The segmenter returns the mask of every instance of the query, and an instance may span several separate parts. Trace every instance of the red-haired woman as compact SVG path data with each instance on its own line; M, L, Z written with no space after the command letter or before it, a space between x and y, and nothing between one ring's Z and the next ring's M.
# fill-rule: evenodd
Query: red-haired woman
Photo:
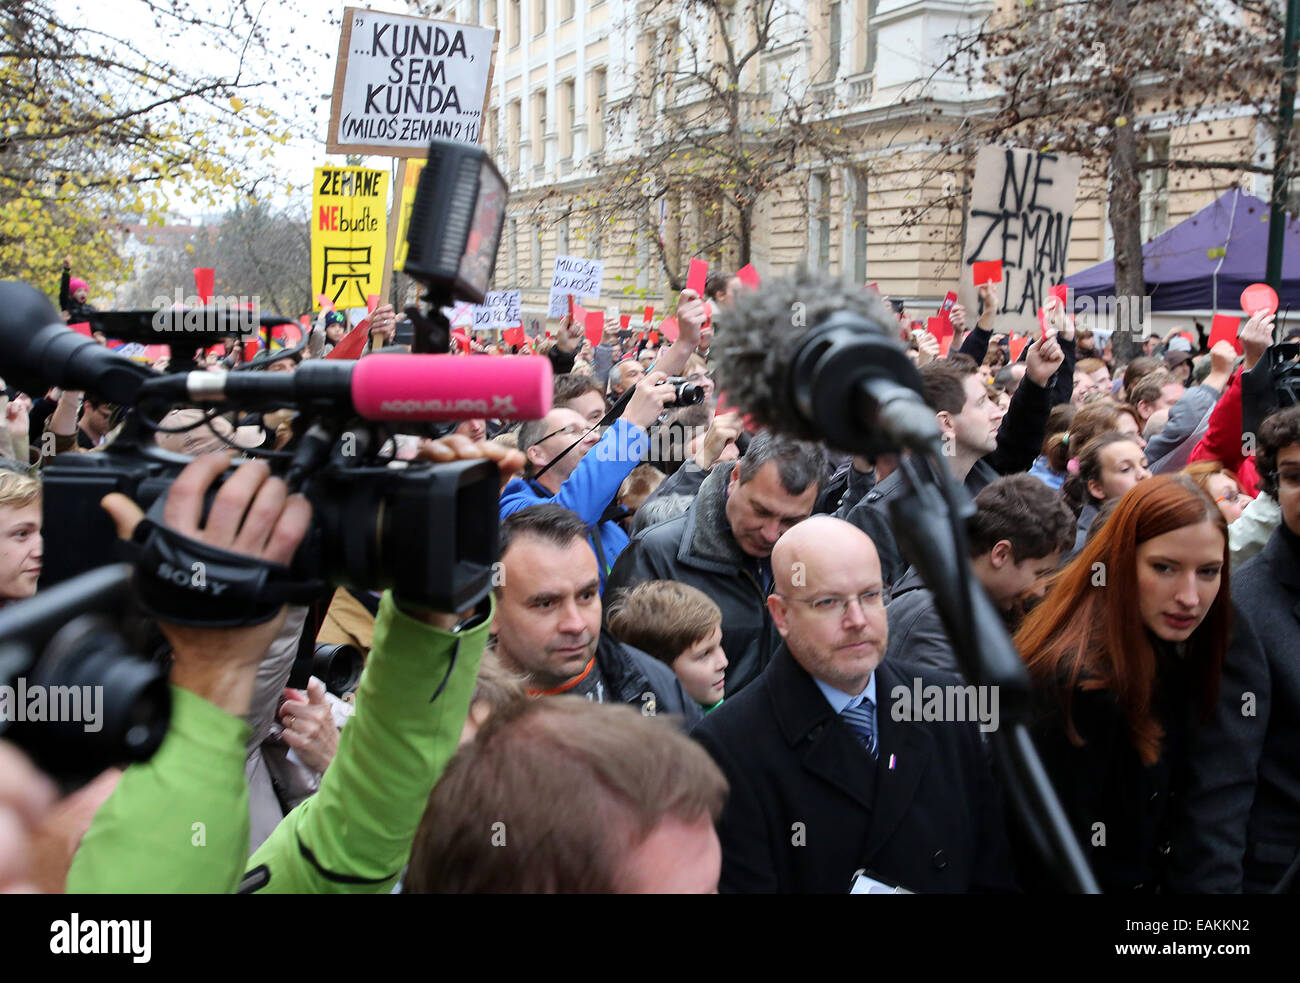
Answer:
M1161 887L1171 831L1170 797L1181 788L1189 731L1209 716L1215 704L1231 621L1226 523L1216 505L1186 476L1159 476L1138 483L1120 499L1107 523L1063 572L1015 637L1035 686L1038 712L1032 729L1035 741L1070 821L1104 892L1155 891ZM1021 885L1030 890L1054 886L1040 861L1026 851L1020 859Z

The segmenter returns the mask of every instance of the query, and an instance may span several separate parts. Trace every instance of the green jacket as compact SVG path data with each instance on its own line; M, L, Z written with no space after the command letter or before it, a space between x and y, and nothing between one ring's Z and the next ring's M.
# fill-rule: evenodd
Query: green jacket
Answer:
M103 804L75 857L67 880L67 893L228 893L241 889L269 893L388 893L404 868L431 790L457 749L491 621L459 635L435 629L400 612L386 591L375 623L374 642L356 697L356 712L340 735L338 750L316 793L293 810L249 859L249 800L244 768L248 725L188 691L173 687L173 717L166 740L151 761L128 767L113 795Z

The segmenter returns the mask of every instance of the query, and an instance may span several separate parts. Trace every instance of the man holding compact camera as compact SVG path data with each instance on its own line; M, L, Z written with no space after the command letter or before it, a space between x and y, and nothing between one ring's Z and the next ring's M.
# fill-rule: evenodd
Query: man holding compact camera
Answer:
M388 892L402 870L429 793L458 744L490 624L491 598L466 613L440 613L399 602L388 591L381 601L371 653L357 693L356 712L340 736L337 754L315 795L293 810L252 857L248 858L248 788L244 771L244 747L250 730L243 719L253 697L257 668L285 617L283 608L268 621L231 628L205 628L160 624L173 646L173 715L166 741L150 761L128 768L115 792L99 811L73 862L68 881L69 892ZM205 493L228 465L223 455L208 455L188 464L167 493L163 524L172 532L207 547L247 559L250 564L288 564L311 524L311 506L258 461L246 463L223 482L204 520ZM439 461L490 458L508 478L523 464L518 452L454 435L436 442ZM103 501L123 536L130 536L143 513L126 497L112 494ZM377 767L385 774L382 786L373 781Z

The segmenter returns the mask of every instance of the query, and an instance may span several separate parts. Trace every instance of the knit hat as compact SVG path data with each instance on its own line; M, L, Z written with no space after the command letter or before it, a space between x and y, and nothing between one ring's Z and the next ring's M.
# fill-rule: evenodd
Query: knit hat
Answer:
M1170 349L1164 356L1165 366L1170 369L1176 368L1178 366L1192 360L1192 355L1187 351Z
M86 281L80 278L72 277L69 281L69 287L72 292L83 289L88 291L89 287Z

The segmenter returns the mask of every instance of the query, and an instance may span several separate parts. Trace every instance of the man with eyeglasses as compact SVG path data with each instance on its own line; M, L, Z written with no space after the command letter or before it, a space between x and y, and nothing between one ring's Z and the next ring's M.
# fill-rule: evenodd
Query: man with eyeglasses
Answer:
M1261 553L1231 573L1231 592L1236 615L1234 640L1224 659L1219 704L1214 718L1195 735L1191 755L1192 781L1184 797L1187 815L1174 842L1178 888L1187 892L1262 893L1272 891L1285 877L1292 879L1284 894L1297 891L1300 863L1300 667L1295 639L1300 628L1300 406L1270 414L1259 427L1256 461L1263 491L1277 499L1282 520Z
M527 458L524 477L513 479L501 493L500 518L533 505L552 501L578 514L591 530L591 544L597 556L602 590L610 569L629 541L626 533L614 518L606 516L623 482L649 449L648 430L675 395L673 386L659 385L666 377L663 372L653 372L639 383L620 417L602 435L577 410L557 406L540 420L525 422L518 432L518 448Z
M870 539L850 523L818 515L785 532L771 555L776 584L767 604L784 643L758 681L705 718L693 732L725 773L732 791L717 827L723 850L721 892L847 893L859 872L890 887L925 893L1012 889L1013 884L998 797L977 725L968 721L922 721L899 711L899 701L916 686L953 684L958 678L885 657L889 632L879 558Z

